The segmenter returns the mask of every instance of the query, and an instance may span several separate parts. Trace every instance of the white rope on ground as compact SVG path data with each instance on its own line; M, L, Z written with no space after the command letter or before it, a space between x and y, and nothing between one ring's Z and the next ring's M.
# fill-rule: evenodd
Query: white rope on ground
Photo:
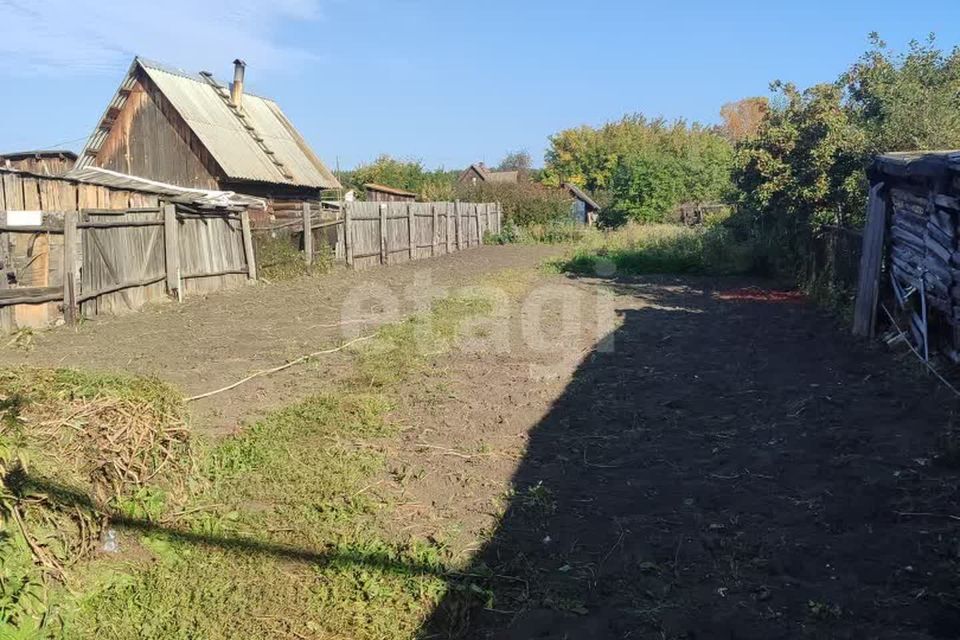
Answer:
M960 392L937 371L923 357L915 347L911 344L909 340L903 340L910 349L932 374L938 378L940 382L948 388L956 396L960 399ZM895 319L891 313L883 303L881 307L895 328L901 335L906 336L905 332L900 328Z
M254 379L259 377L273 374L291 367L317 356L329 354L344 350L354 344L374 338L378 334L374 333L366 336L362 336L347 342L340 346L335 348L322 350L307 354L285 364L271 369L259 371L233 383L224 387L198 395L186 398L185 401L190 402L210 397L217 394L231 390Z

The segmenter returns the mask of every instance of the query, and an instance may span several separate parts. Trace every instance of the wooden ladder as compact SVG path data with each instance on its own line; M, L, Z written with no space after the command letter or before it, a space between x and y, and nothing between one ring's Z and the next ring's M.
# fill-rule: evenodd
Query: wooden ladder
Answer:
M255 128L249 121L245 113L237 105L233 104L229 91L215 80L213 76L210 72L203 71L199 73L215 91L253 139L286 179L293 181L294 177L284 164L284 163L277 158L275 152L269 148L263 137L258 134Z

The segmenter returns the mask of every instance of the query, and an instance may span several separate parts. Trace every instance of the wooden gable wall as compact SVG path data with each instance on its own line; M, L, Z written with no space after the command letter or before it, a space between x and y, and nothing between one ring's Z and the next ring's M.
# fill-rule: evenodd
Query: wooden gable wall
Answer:
M183 120L149 78L141 72L94 161L97 166L123 173L192 188L218 189L218 169L215 162Z

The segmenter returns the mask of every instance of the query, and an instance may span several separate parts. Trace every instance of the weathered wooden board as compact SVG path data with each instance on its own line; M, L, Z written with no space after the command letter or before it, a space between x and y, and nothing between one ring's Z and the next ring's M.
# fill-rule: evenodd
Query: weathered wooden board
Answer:
M859 279L854 311L853 334L861 336L873 336L875 331L879 288L879 280L883 257L884 238L887 221L887 210L883 183L878 183L871 186L868 200L867 219L863 236L863 245L859 273Z

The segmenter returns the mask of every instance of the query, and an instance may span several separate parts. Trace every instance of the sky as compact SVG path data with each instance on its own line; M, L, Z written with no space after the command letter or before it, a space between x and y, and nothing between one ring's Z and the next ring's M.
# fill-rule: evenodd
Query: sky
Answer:
M384 154L421 161L429 168L457 169L479 160L495 165L508 151L527 150L540 165L551 134L566 128L600 124L633 113L716 123L723 102L767 93L771 80L790 80L802 87L834 79L868 48L868 34L874 30L896 50L935 31L939 45L947 51L960 43L960 0L928 0L921 11L904 0L809 0L788 2L740 0L592 0L491 0L473 3L437 0L0 0L0 152L55 147L79 150L107 106L135 54L191 71L210 70L225 84L232 78L232 59L239 57L247 62L246 88L275 99L327 165L348 169Z

